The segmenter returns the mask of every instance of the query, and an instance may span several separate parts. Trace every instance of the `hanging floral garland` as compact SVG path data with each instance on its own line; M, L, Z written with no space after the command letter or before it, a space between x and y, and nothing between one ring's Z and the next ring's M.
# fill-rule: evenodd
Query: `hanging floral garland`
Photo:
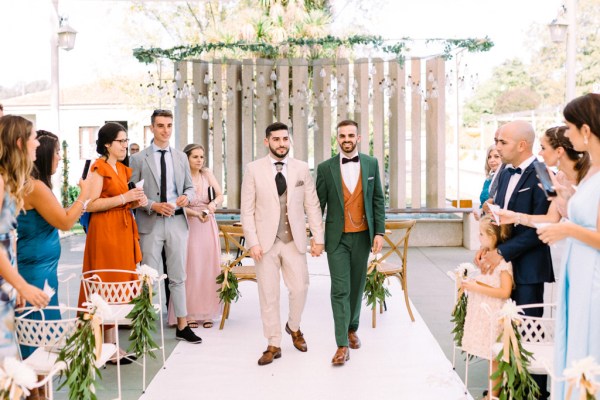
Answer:
M398 39L394 44L386 44L390 40L384 40L381 36L361 35L355 35L343 38L328 35L320 38L290 38L278 43L259 42L254 43L241 40L233 42L208 42L191 45L181 45L166 49L154 47L146 49L142 47L133 50L134 57L139 61L146 64L152 63L158 59L166 59L176 62L196 58L211 52L228 52L241 58L251 55L269 59L288 58L305 54L310 54L310 58L317 58L322 57L325 51L334 51L341 48L352 49L357 46L364 45L383 52L392 55L402 64L406 57L406 53L410 51L409 43L416 40L409 38ZM453 51L457 49L465 49L470 52L482 52L489 51L495 44L486 36L485 38L451 39L434 38L424 40L428 44L441 44L443 48L442 58L451 59Z
M378 270L378 266L381 262L381 254L375 254L377 255L370 254L364 292L364 297L367 301L367 306L375 307L379 303L380 307L385 301L386 297L392 296L389 291L384 285L386 275Z
M452 332L454 341L457 347L461 347L464 333L464 328L466 316L468 300L468 297L462 286L462 281L476 270L475 266L469 263L462 263L454 270L447 273L455 282L456 289L457 293L456 300L451 316L452 316L451 321L454 325Z

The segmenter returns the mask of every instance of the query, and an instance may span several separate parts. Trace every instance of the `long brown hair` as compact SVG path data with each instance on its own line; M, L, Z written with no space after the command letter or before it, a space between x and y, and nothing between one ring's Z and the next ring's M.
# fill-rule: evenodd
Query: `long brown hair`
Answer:
M32 190L30 178L33 167L33 162L28 155L27 146L27 142L32 132L33 124L23 117L11 115L7 115L0 118L0 172L5 184L5 188L16 204L16 209L17 213L23 208L24 202L24 197ZM20 138L20 148L18 143Z

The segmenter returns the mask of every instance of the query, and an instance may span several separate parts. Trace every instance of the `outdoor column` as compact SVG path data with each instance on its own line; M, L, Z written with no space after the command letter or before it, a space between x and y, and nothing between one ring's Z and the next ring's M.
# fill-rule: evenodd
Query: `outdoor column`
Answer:
M349 65L349 61L346 59L338 59L336 63L336 76L337 84L335 88L336 92L336 100L337 112L336 119L333 124L335 125L343 120L349 119L348 107L349 105L349 86L350 82Z
M272 109L270 105L273 96L267 93L269 88L273 88L274 83L270 78L274 64L272 60L262 59L256 59L256 69L255 86L256 90L255 113L255 121L256 125L255 134L255 159L262 157L267 154L267 150L264 145L264 140L266 127L273 122L274 109Z
M413 59L411 65L411 76L412 82L408 82L411 88L411 139L412 143L411 154L411 208L421 208L421 96L420 92L421 72L421 63L420 59Z
M245 59L242 64L241 85L241 102L242 124L242 170L244 169L245 165L254 159L254 135L260 135L254 129L253 95L254 91L254 61L250 59Z
M215 176L218 182L223 182L223 154L223 129L222 125L223 119L222 88L222 63L214 61L212 67L213 72L212 77L212 89L210 95L212 99L212 117L213 145L213 158L214 162L212 168Z
M332 125L331 116L332 112L330 94L331 71L332 69L331 64L332 60L314 60L313 77L314 95L316 99L314 104L315 114L314 145L314 169L318 164L331 157L331 145Z
M370 154L369 143L369 73L368 75L369 64L367 58L362 58L355 61L354 66L354 72L355 78L358 82L357 91L355 98L355 110L354 117L358 125L358 132L361 136L361 141L358 145L359 147L359 151L366 154Z
M237 82L241 80L241 62L233 60L228 60L226 70L227 76L227 80L226 100L227 104L226 111L227 113L225 122L226 126L226 150L224 154L226 165L226 180L225 184L227 196L227 208L239 208L240 203L242 168L242 139L241 100L241 91L236 90Z
M293 59L291 64L292 66L292 93L294 100L292 110L293 110L292 121L293 147L293 157L300 160L308 161L308 141L307 122L309 111L309 100L307 96L308 84L308 69L307 60L303 59Z
M204 119L201 117L205 110L208 115L208 106L201 103L198 100L208 96L208 85L204 82L208 72L208 63L199 60L192 63L193 75L193 82L197 93L193 93L195 100L192 107L193 111L193 142L200 144L205 148L206 152L205 156L208 160L210 155L209 142L209 137L208 118Z
M434 80L427 79L428 107L426 113L426 206L432 208L440 208L445 206L445 154L446 150L445 145L445 64L443 58L437 57L426 62L427 76L432 75Z
M174 139L175 139L174 147L180 150L188 143L188 97L180 96L175 98L174 118L173 125L175 135ZM178 81L176 81L176 85L179 90L183 89L184 84L187 79L187 62L185 61L174 63L174 77L178 69L182 78ZM177 91L172 95L176 96Z
M384 87L384 71L383 60L379 58L375 58L371 61L374 68L374 73L372 77L373 99L373 122L372 126L373 130L372 134L373 146L373 156L378 159L381 179L384 180L385 161L384 154L384 95L383 91ZM369 137L362 136L363 141ZM385 182L381 183L385 186Z
M390 95L389 106L390 110L389 129L389 195L391 208L406 208L406 110L405 89L406 83L404 66L401 67L395 59L389 62L389 75L392 82L392 90Z

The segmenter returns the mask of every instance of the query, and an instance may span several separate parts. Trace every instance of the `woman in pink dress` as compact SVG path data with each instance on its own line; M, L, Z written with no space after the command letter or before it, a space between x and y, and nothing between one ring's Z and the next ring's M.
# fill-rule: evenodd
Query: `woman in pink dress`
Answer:
M184 149L189 161L193 181L196 193L195 198L186 209L186 213L189 223L189 232L186 271L187 276L185 284L188 316L188 325L192 328L197 328L201 322L204 328L209 328L213 326L213 320L218 318L222 312L222 307L220 303L217 291L220 287L216 282L216 278L220 273L220 266L221 250L219 232L214 213L223 200L222 192L219 184L213 174L205 165L205 152L203 146L198 144L189 144ZM168 322L171 326L177 322L172 308L169 304ZM209 188L214 189L214 198L209 200Z

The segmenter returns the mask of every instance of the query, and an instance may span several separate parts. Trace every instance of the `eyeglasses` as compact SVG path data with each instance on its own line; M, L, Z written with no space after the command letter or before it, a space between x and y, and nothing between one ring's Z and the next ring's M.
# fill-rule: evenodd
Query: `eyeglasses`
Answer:
M127 145L129 141L129 139L127 138L125 139L116 139L112 141L114 142L118 142L122 145Z

